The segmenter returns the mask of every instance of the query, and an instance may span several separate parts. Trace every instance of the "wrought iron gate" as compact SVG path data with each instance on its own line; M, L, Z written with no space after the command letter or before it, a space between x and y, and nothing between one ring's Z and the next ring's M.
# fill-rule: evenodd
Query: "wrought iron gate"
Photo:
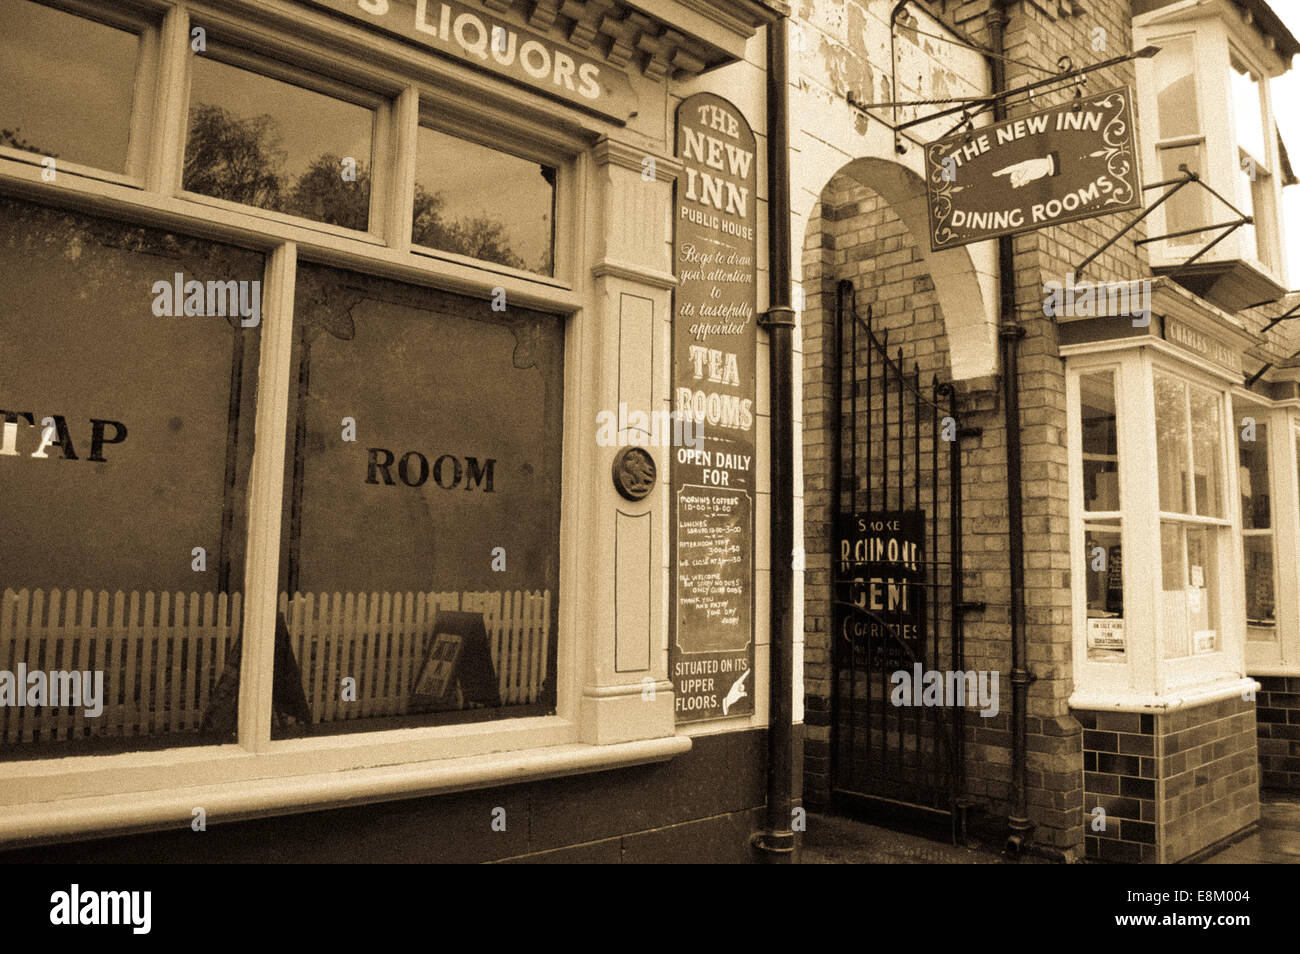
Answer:
M837 356L831 450L833 649L831 783L834 800L845 807L888 806L950 814L955 832L965 821L962 709L923 703L924 673L965 672L962 613L977 606L962 600L960 439L980 433L961 426L952 385L935 380L924 386L915 364L910 374L904 369L902 350L889 357L887 332L873 333L870 306L864 317L857 313L853 283L839 282L836 319Z

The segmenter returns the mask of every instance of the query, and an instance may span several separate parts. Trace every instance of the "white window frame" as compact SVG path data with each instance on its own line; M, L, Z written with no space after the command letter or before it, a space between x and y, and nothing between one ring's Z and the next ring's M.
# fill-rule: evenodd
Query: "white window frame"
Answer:
M1141 346L1121 341L1068 349L1066 383L1072 567L1073 648L1075 691L1070 704L1076 708L1126 708L1138 711L1243 691L1244 601L1239 506L1232 508L1238 492L1229 390L1236 383L1228 374L1202 362L1188 360L1164 341L1146 338ZM1105 515L1084 511L1079 376L1115 368L1120 468L1120 509L1126 652L1124 660L1088 661L1086 648L1085 525ZM1220 460L1226 516L1221 519L1160 512L1153 376L1158 370L1217 393L1221 415ZM1159 612L1162 589L1161 520L1214 528L1219 574L1219 643L1215 652L1177 657L1165 657L1166 634Z
M1201 142L1205 158L1205 168L1197 170L1208 184L1245 211L1240 191L1241 169L1228 71L1234 58L1259 77L1265 145L1264 170L1270 174L1264 209L1255 208L1255 235L1240 227L1204 255L1201 262L1243 261L1284 288L1285 263L1280 258L1285 245L1281 211L1280 163L1269 78L1280 70L1268 68L1262 58L1269 55L1261 39L1232 12L1229 3L1207 5L1199 16L1192 7L1176 10L1177 4L1134 18L1134 47L1157 45L1190 35L1193 39L1199 136L1160 141L1157 111L1154 107L1153 65L1145 59L1135 61L1140 100L1152 106L1140 111L1143 165L1147 170L1159 170L1158 148ZM1175 266L1184 261L1195 247L1163 241L1149 245L1152 266ZM1232 211L1206 192L1207 225L1233 219ZM1169 232L1163 207L1152 212L1150 234L1159 235ZM1151 191L1147 202L1154 202L1161 192ZM1225 135L1210 136L1208 130L1225 130ZM1160 175L1148 175L1150 181L1161 181ZM1190 184L1182 190L1201 188Z
M1267 407L1270 430L1270 481L1274 504L1272 508L1272 528L1274 539L1275 634L1273 639L1248 639L1246 646L1247 671L1253 675L1300 675L1300 402L1294 399L1278 402L1265 401L1257 394L1241 390L1237 396L1250 401L1252 407Z
M590 147L604 127L594 119L579 127L570 110L492 81L496 100L461 98L453 109L438 81L449 73L462 83L482 83L470 70L421 55L283 4L208 7L204 3L143 0L159 14L157 80L147 126L147 167L128 183L92 170L44 182L29 153L0 154L0 194L251 248L266 253L256 446L249 481L249 531L244 586L244 635L237 743L0 763L0 844L185 826L198 806L214 821L429 794L662 760L690 749L690 736L675 734L668 692L668 721L659 735L628 734L612 725L603 726L589 676L601 668L594 612L608 586L588 549L574 544L591 532L590 507L580 492L591 428L580 412L598 338L579 255L594 254L585 238L586 192L595 187ZM302 260L485 299L502 288L512 304L553 313L566 322L557 650L556 715L275 740L271 739L271 692L296 267ZM279 54L296 62L329 62L331 75L356 89L390 90L388 145L383 169L375 162L370 235L181 192L180 182L187 117L189 30L194 19L258 53ZM441 117L477 115L476 129L495 128L506 152L525 148L556 168L556 278L411 248L408 203L413 192L413 143L423 104L437 101ZM370 44L383 49L384 57L368 58Z
M1275 460L1277 456L1275 423L1279 415L1265 403L1253 399L1236 390L1233 396L1233 413L1234 445L1239 449L1236 465L1240 469L1240 422L1243 414L1255 418L1258 432L1259 425L1263 425L1268 438L1266 456L1268 467L1268 485L1264 490L1268 493L1270 504L1268 528L1246 528L1245 514L1241 514L1243 559L1243 578L1244 592L1248 592L1252 581L1245 576L1245 542L1250 539L1267 539L1270 545L1274 616L1273 626L1252 626L1247 618L1246 627L1248 643L1263 641L1270 642L1278 640L1281 629L1282 608L1278 601L1279 571L1278 523L1276 486L1278 482L1274 473ZM1252 631L1272 629L1272 636L1252 638ZM1259 494L1259 488L1251 487L1253 494ZM1240 489L1236 506L1241 507Z

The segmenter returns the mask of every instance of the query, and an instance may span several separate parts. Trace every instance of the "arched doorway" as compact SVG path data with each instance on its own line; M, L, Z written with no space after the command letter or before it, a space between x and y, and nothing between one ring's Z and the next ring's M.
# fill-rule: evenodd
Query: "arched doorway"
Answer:
M963 618L967 608L962 575L962 442L978 436L980 430L963 425L962 401L953 381L992 377L995 339L989 304L997 284L986 263L964 249L935 254L928 251L924 187L916 173L888 160L865 158L849 163L826 184L810 218L803 251L805 389L804 394L805 515L806 718L805 790L810 803L875 808L903 806L960 821L967 781L962 724L984 702L997 705L968 673Z

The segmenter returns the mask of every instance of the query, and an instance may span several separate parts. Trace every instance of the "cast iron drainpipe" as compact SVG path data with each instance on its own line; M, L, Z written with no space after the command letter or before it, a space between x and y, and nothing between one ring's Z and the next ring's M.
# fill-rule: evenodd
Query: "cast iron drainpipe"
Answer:
M769 333L770 435L770 638L767 790L765 827L750 838L765 864L789 864L794 857L795 836L791 826L793 719L792 683L793 669L793 401L792 334L796 316L791 304L790 199L789 181L787 20L783 17L766 27L767 68L766 76L768 175L769 308L759 320Z
M1027 693L1032 677L1026 667L1026 639L1024 623L1024 534L1022 513L1020 403L1018 372L1018 342L1026 334L1016 317L1013 245L1010 235L998 238L1000 301L999 337L1001 348L1003 406L1006 433L1010 592L1009 609L1012 649L1012 777L1014 803L1007 822L1008 834L1005 849L1008 854L1018 857L1031 839L1033 827L1027 812ZM1007 18L1007 0L992 0L987 17L990 38L992 87L995 94L1007 89L1004 62L1004 29ZM994 121L1007 119L1005 99L998 99L994 107Z

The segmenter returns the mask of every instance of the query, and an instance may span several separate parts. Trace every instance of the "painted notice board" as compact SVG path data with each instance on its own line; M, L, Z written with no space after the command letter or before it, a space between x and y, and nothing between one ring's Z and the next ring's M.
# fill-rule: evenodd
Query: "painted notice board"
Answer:
M706 92L682 101L677 111L676 154L684 167L675 189L675 267L679 282L675 295L672 340L673 408L680 417L692 416L703 439L694 446L674 446L671 466L673 574L669 665L678 723L748 715L754 712L754 558L756 318L756 201L755 136L734 104Z
M853 648L853 666L888 671L910 667L920 657L928 636L928 595L926 587L926 513L921 510L899 511L871 511L837 515L835 522L836 554L836 601L859 608L842 614L843 635Z

